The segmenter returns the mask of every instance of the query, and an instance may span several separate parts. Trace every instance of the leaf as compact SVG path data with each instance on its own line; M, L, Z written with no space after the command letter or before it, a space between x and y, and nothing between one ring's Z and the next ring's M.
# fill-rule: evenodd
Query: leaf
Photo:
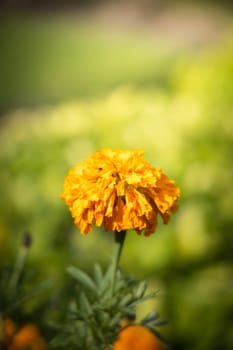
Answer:
M152 324L152 321L149 325L158 327L161 326L168 324L168 321L166 320L158 320L154 321Z
M143 296L147 288L147 284L146 281L141 281L138 286L135 293L135 298L139 299L140 298Z
M109 290L109 288L108 288L111 282L110 283L111 279L111 274L112 272L111 265L110 265L102 279L101 283L99 287L99 290L98 291L100 295L106 291L106 289Z
M166 320L162 320L158 319L159 317L159 316L158 312L152 311L154 312L149 313L145 318L141 320L140 324L145 325L150 327L157 326L161 326L166 324L169 322Z
M154 321L158 319L159 315L158 312L153 311L151 312L147 315L146 316L146 317L142 319L140 323L142 324L146 324Z
M123 313L119 312L115 314L114 317L113 316L109 323L109 329L115 329L118 324L119 324L122 319L122 314Z
M84 314L84 316L86 312L86 315L91 315L93 313L92 310L91 304L90 304L88 299L84 293L80 293L80 304Z
M94 282L93 281L86 273L79 269L73 266L71 266L67 268L68 273L77 280L80 284L88 289L94 291L96 294L97 288Z
M135 301L131 304L131 306L135 306L146 301L155 297L157 293L157 291L155 291L151 293L146 295L143 297Z
M94 267L94 275L97 286L100 287L103 280L103 273L100 265L99 264L95 264Z
M119 305L121 306L125 306L129 305L132 301L133 298L131 293L129 293L124 297L123 298L120 302Z

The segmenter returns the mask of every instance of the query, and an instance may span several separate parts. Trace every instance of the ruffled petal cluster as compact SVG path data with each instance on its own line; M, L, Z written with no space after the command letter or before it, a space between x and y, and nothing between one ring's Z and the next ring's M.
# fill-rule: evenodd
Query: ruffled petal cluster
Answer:
M164 223L168 223L170 213L176 210L180 191L176 186L174 181L169 180L160 168L153 167L144 160L142 151L119 150L103 149L92 154L90 158L75 166L71 169L65 179L64 190L61 196L68 206L75 223L79 227L82 234L86 234L91 231L93 225L100 227L103 226L105 231L121 231L133 229L138 233L143 233L147 236L156 231L158 214L162 217Z

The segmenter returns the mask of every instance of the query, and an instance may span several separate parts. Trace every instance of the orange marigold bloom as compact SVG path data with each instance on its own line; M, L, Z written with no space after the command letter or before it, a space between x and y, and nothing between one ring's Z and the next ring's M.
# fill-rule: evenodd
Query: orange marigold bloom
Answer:
M169 216L177 207L177 201L180 192L173 181L169 180L167 176L163 173L162 169L153 167L143 159L143 151L139 150L134 151L126 150L119 150L103 149L92 154L90 158L72 168L65 179L64 190L61 196L68 206L74 219L75 224L79 227L82 234L87 234L91 229L91 224L98 226L103 225L105 231L122 231L133 229L138 233L143 232L147 236L154 232L157 226L157 217L159 213L162 217L165 224L168 222Z
M14 336L9 346L8 345L8 350L22 350L26 349L31 350L47 350L47 346L45 341L37 327L33 324L28 323L30 324L26 324L20 328Z
M128 326L123 329L122 330L119 335L119 338L114 342L113 347L114 350L165 350L166 348L154 334L146 327L138 325L131 325L133 326Z

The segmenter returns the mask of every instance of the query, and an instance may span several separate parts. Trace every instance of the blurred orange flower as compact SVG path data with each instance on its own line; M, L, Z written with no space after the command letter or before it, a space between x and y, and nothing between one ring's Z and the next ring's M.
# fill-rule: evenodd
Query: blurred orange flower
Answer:
M4 339L8 340L7 341L7 342L12 338L15 333L17 329L17 328L14 322L10 319L5 319L3 323L3 329Z
M173 181L169 180L167 176L163 173L162 169L153 167L143 159L143 151L117 150L103 149L92 154L90 158L72 168L65 179L64 190L61 196L68 206L74 219L75 224L79 227L82 234L87 234L91 229L91 225L99 226L103 225L105 231L122 231L133 229L138 233L144 232L147 237L154 232L157 226L157 217L160 213L164 223L167 223L171 212L175 211L177 207L177 202L180 192Z
M146 327L138 325L131 325L122 329L116 342L114 342L113 347L114 350L165 350L166 348L154 334Z
M5 340L8 350L47 350L47 345L39 330L36 325L29 323L24 325L18 329L13 321L7 318L4 322L4 328L3 328Z

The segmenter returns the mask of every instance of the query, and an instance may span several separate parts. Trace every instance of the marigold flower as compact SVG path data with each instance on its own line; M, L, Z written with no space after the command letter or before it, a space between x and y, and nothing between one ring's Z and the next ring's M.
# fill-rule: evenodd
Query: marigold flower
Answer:
M8 347L8 350L22 350L26 349L31 350L47 350L47 346L45 341L37 327L33 324L28 323L21 327L14 336L11 342Z
M119 150L103 149L92 154L90 158L73 167L69 172L65 179L64 190L61 196L68 206L74 219L75 224L79 227L82 234L86 234L91 231L91 224L99 227L103 225L105 231L122 231L133 229L138 233L143 233L148 236L156 230L158 214L160 214L164 223L168 222L170 213L174 211L177 207L177 201L180 192L173 181L169 180L167 176L163 173L162 169L153 167L143 159L143 151L139 150L134 151L126 150Z
M117 340L114 342L113 347L114 350L165 350L166 348L160 341L147 327L138 325L132 325L126 327L122 329Z

